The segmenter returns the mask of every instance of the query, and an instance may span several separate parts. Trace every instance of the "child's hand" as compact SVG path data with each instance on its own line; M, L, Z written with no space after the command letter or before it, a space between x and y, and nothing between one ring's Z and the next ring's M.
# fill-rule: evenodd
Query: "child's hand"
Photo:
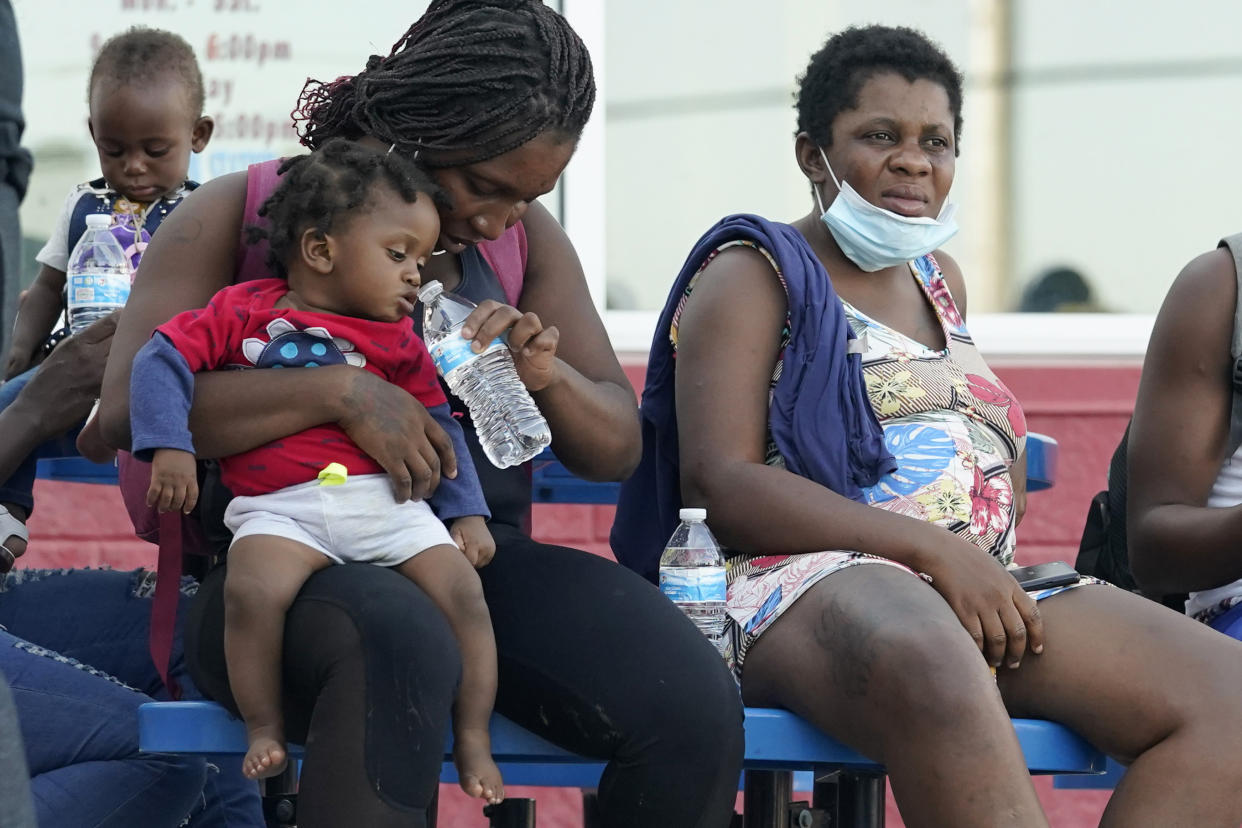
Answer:
M454 520L450 527L450 533L455 543L462 551L469 563L477 569L487 565L494 556L496 549L495 542L488 529L484 518L480 516L466 516Z
M199 493L195 456L191 453L176 449L157 449L153 455L150 487L147 494L146 502L148 506L155 506L161 513L176 510L189 514L196 504Z

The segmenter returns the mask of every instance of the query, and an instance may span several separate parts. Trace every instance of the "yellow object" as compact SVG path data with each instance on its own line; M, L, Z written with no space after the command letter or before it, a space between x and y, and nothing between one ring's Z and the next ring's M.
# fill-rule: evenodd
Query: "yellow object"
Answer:
M334 462L330 463L319 472L318 477L321 486L330 486L341 485L346 482L348 475L347 469L344 465Z

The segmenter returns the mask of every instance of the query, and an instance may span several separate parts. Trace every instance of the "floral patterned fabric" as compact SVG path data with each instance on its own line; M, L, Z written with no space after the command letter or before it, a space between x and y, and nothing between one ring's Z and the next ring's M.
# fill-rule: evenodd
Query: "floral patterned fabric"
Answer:
M874 320L848 303L843 303L849 323L860 341L863 373L870 400L884 431L886 445L897 461L898 469L863 491L869 505L938 524L979 546L1007 566L1012 565L1016 546L1010 466L1025 448L1026 425L1021 407L979 355L933 256L926 256L910 264L911 274L936 312L948 347L932 349ZM862 564L884 564L918 574L890 559L846 550L788 555L726 553L733 667L739 678L747 649L781 614L816 582L846 567ZM740 243L762 252L781 276L772 257L748 241L724 245L709 257L685 289L688 297L707 264L723 250ZM784 462L769 439L768 464L783 467ZM681 306L674 315L670 337L676 348ZM1034 595L1038 600L1066 589L1058 587ZM788 320L781 343L782 354L789 338ZM771 385L780 378L781 364L778 358Z

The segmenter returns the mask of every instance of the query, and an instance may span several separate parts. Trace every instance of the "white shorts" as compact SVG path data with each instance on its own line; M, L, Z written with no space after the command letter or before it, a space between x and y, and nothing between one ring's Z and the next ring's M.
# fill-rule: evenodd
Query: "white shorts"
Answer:
M225 510L224 521L236 540L252 535L272 535L296 541L319 551L336 563L363 562L394 567L430 547L443 544L455 545L447 529L424 501L395 502L389 476L381 474L349 476L343 485L323 486L316 480L288 487L268 494L235 497Z

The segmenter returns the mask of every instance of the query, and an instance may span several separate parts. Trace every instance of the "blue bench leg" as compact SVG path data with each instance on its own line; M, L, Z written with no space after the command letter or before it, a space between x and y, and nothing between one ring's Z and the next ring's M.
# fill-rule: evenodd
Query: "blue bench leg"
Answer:
M846 771L836 771L822 777L817 777L813 793L813 807L830 815L828 824L845 828L885 828L885 807L886 777L880 774Z
M789 806L792 799L793 775L791 771L746 770L744 776L744 788L743 797L744 809L743 828L791 828L790 823Z
M297 824L297 788L298 774L296 761L290 761L281 774L262 780L262 802L265 822L269 828L291 828Z
M598 810L598 797L597 790L584 788L581 792L582 798L583 828L601 828Z

